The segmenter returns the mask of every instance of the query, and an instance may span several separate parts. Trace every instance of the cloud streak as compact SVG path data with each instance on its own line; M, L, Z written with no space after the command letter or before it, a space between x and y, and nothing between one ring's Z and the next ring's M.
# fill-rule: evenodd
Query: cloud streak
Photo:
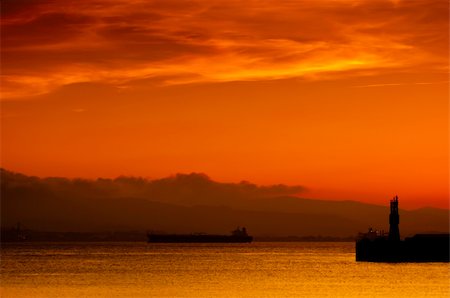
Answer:
M403 83L384 83L374 84L362 85L352 86L355 88L360 88L379 87L399 86L418 85L426 85L443 84L447 84L450 82L448 81L436 81L434 82L423 82Z
M390 70L446 71L448 67L448 33L448 2L439 0L395 1L376 0L372 1L342 0L310 1L246 1L245 6L239 1L143 1L107 0L85 1L14 1L2 1L2 97L10 98L42 94L64 85L82 82L99 82L127 88L147 79L157 79L162 84L179 84L300 78L319 79L324 75L339 75L353 71L370 70L374 73Z

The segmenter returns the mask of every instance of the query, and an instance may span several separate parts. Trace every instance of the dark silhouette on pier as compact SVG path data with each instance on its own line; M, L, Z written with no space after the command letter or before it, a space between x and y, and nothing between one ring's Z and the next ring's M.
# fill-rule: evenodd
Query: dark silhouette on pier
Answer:
M407 237L403 242L400 238L399 225L398 198L396 195L390 202L390 210L389 221L390 225L389 234L387 235L382 231L377 231L370 228L367 234L360 234L356 243L356 261L383 262L449 262L449 243L450 239L449 234L417 234L412 237Z

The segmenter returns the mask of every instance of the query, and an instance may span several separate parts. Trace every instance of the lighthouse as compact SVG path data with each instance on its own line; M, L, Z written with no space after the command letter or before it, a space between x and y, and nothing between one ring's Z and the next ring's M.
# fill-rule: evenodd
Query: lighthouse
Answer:
M395 196L390 202L390 209L389 222L390 226L389 233L389 238L388 236L389 241L400 241L399 224L398 202L398 196Z

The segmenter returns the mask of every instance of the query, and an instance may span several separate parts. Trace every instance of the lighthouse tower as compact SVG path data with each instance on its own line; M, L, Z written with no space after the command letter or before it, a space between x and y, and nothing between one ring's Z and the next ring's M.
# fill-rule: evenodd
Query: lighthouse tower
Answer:
M390 209L389 222L390 226L389 233L389 238L388 236L389 241L400 241L399 224L398 202L398 196L395 196L390 202Z

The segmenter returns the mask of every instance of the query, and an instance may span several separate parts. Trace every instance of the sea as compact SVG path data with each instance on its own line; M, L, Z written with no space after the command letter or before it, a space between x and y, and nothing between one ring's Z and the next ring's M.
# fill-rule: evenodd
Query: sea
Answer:
M354 243L332 242L292 242L288 243L272 242L256 242L248 244L152 244L137 242L69 243L6 243L1 246L1 273L0 294L1 298L16 297L225 297L418 297L450 297L450 263L399 263L395 264L355 262Z

